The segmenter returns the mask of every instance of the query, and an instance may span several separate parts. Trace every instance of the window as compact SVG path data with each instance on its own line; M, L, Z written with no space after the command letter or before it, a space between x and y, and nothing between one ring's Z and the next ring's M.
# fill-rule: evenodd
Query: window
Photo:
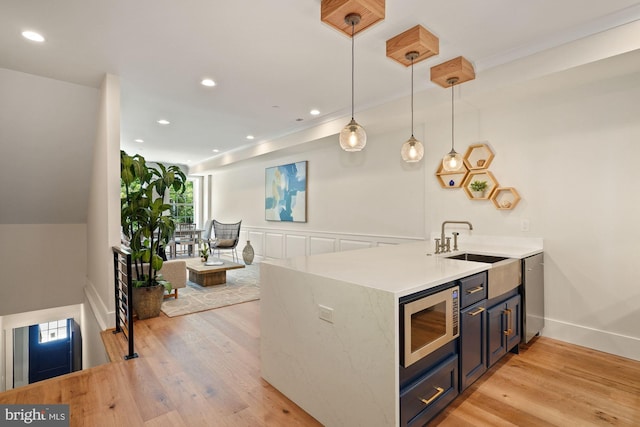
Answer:
M177 223L194 223L194 182L188 179L185 183L185 192L181 194L177 193L171 188L169 192L171 211L172 216Z
M62 320L54 321L39 324L39 343L45 343L58 340L67 339L67 319Z

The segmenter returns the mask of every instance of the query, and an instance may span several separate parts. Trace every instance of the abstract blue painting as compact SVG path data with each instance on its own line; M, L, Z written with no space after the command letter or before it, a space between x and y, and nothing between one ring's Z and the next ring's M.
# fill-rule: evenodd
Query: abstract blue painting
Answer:
M306 222L306 203L307 181L307 161L303 161L274 167L266 168L265 179L265 220L272 221Z

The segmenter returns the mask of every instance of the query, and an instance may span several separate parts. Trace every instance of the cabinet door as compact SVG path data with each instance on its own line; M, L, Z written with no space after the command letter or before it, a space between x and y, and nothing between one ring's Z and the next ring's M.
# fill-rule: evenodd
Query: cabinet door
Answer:
M506 306L503 302L492 307L487 310L487 339L488 365L489 367L496 363L506 352L504 335L505 327L505 318L504 313Z
M521 299L520 295L516 295L503 302L493 306L487 310L487 324L488 366L490 367L502 357L508 351L517 346L521 339Z
M487 369L487 353L486 349L487 337L487 322L486 299L465 309L460 312L461 329L460 340L460 390L463 391L481 376Z
M517 346L521 339L522 335L521 330L522 308L520 295L516 295L505 302L506 330L511 333L505 336L506 342L506 352Z

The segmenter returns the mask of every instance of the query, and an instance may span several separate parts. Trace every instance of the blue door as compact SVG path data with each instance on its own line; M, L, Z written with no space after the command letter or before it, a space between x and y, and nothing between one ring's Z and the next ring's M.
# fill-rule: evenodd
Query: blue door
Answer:
M33 325L29 327L29 383L33 383L39 381L72 372L74 369L74 358L77 365L77 357L74 357L74 347L73 343L75 334L78 330L72 318L58 321L45 323L38 325ZM78 333L77 340L81 339Z

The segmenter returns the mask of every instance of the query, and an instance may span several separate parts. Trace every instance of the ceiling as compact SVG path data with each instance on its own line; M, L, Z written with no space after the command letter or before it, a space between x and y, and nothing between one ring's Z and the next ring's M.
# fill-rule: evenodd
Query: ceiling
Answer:
M149 160L194 165L210 158L255 144L276 140L292 133L342 118L347 122L350 114L351 40L320 21L320 0L237 1L203 0L180 2L161 0L58 0L54 1L0 0L0 67L98 89L106 72L119 76L121 87L121 137L124 150L141 153ZM386 40L420 23L440 38L440 54L415 66L415 92L425 91L433 86L429 79L429 67L461 55L472 61L478 74L527 55L640 19L640 2L628 0L547 0L525 1L501 0L455 0L451 1L415 0L387 0L385 20L355 36L355 92L356 112L381 105L410 95L409 70L384 56ZM38 31L47 39L41 45L23 39L20 34L26 29ZM199 83L207 76L218 84L208 89ZM166 119L172 123L162 127L156 121ZM318 108L320 115L311 117L309 110ZM246 135L255 135L254 141L247 140Z

